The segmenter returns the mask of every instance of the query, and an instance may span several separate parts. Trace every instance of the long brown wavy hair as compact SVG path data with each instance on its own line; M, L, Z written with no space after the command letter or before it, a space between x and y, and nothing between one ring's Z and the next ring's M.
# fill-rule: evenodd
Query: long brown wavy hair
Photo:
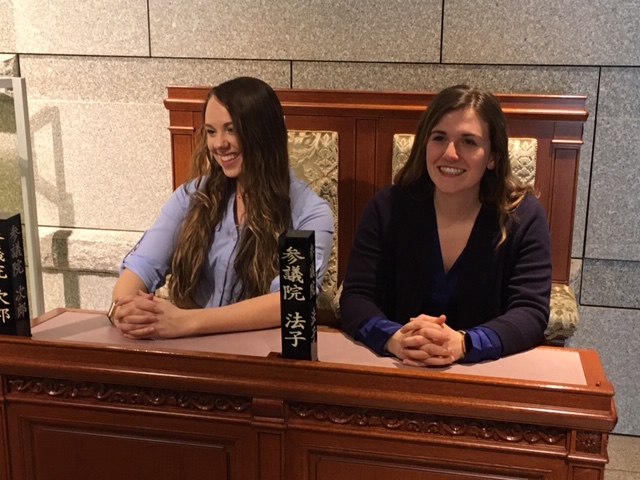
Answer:
M508 149L508 136L505 117L498 100L493 94L465 85L457 85L445 89L437 94L420 118L413 146L408 160L394 178L396 184L407 186L412 185L425 175L431 195L435 188L433 181L428 174L426 163L426 150L428 139L433 129L447 113L456 110L470 108L488 125L491 149L495 159L495 168L485 170L480 183L479 200L483 203L494 205L499 213L499 222L502 233L500 244L506 240L507 236L506 224L517 206L528 193L535 193L533 186L523 184L511 171Z
M238 288L237 300L255 297L269 292L269 285L278 272L278 236L289 227L291 220L291 207L289 194L290 178L288 163L287 134L282 107L277 96L271 87L261 80L249 77L239 77L216 86L208 94L203 112L203 116L210 99L214 97L227 108L242 150L242 192L245 209L245 225L241 232L234 265L240 284L232 286L234 292ZM230 198L237 191L237 179L226 177L208 149L206 133L203 126L192 157L191 180L195 179L195 191L191 196L191 205L182 225L172 263L169 289L171 300L180 308L200 308L195 299L197 286L208 259L208 253L214 238L216 225L221 222Z

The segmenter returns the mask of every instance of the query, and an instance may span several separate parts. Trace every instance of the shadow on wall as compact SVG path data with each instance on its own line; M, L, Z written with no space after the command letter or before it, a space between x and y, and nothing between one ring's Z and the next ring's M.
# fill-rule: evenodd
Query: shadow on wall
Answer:
M0 133L5 134L17 134L16 124L14 102L13 98L9 95L0 92Z
M31 140L33 147L34 174L37 194L56 206L58 214L57 226L62 228L51 237L52 244L50 249L54 257L54 269L43 267L44 272L63 275L63 282L65 306L69 308L80 308L79 274L70 270L69 265L69 258L68 239L73 231L61 229L65 227L73 227L75 223L75 212L72 194L67 191L65 173L64 150L62 140L62 129L59 109L55 107L46 107L30 115L31 129ZM39 163L36 136L38 136L41 144L50 144L52 149L55 183L51 183L38 174ZM43 141L43 137L50 136L50 141Z
M67 230L59 229L51 238L51 251L53 255L53 262L54 268L52 273L57 273L62 275L63 281L64 303L65 307L70 308L80 308L79 273L75 272L70 269L69 254L69 238L72 234L72 230Z
M0 92L0 203L0 212L13 213L18 212L23 214L20 169L19 157L17 149L17 132L16 128L14 103L13 98Z

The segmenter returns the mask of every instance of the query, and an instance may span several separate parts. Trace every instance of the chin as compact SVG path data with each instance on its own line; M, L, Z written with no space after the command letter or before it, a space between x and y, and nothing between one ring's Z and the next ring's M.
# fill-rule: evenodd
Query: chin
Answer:
M221 168L224 175L229 178L236 178L240 175L242 171L241 166L235 165L231 167L226 167L222 165L219 164Z

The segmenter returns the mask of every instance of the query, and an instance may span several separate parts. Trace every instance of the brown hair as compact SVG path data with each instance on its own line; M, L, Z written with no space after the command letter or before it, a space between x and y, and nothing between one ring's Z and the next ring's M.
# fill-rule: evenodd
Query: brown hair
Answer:
M428 174L425 157L427 142L432 131L446 113L456 110L470 108L488 125L491 151L494 155L495 165L494 169L486 169L480 183L479 201L493 205L498 209L500 226L502 233L501 244L507 237L506 224L511 214L527 193L534 193L533 187L524 184L512 174L509 159L506 120L498 99L493 94L465 85L457 85L445 89L437 94L420 118L413 146L407 162L396 175L394 180L396 184L408 186L425 177L431 194L435 186Z
M213 88L206 99L203 115L210 99L214 97L228 109L242 149L243 161L242 167L243 199L245 206L245 226L241 232L234 265L240 284L231 286L234 291L239 287L236 301L268 293L270 284L278 271L278 236L290 226L291 208L289 195L290 181L287 146L287 134L282 107L276 94L268 84L256 78L241 77L223 83ZM180 308L196 308L195 295L215 232L215 226L221 222L231 196L237 191L236 178L227 178L208 150L206 135L202 128L192 159L191 180L195 179L195 192L191 194L190 208L183 222L172 262L172 274L169 288L171 300Z

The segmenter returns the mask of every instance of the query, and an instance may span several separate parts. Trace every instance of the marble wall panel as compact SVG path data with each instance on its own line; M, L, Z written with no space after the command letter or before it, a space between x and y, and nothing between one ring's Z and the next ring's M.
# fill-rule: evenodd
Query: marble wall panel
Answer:
M557 67L442 65L337 63L315 62L293 62L293 88L300 88L389 90L412 91L416 90L435 91L457 83L466 83L496 92L509 93L539 93L587 96L587 108L590 114L585 126L580 160L572 252L574 257L582 257L585 222L588 202L590 171L599 76L599 68L587 67Z
M166 128L169 116L162 105L31 101L30 106L31 129L33 140L36 194L39 223L43 226L78 227L100 229L142 230L150 225L171 193L170 141Z
M289 86L290 70L287 62L245 62L77 57L56 57L22 56L21 61L22 74L27 78L40 224L50 226L135 230L142 230L150 225L171 192L170 141L168 127L168 113L163 104L167 85L178 84L189 85L214 84L239 75L259 76L275 86L284 87Z
M45 301L45 312L63 305L68 308L78 308L106 310L111 301L111 294L117 278L121 261L140 238L140 232L132 232L78 229L66 229L39 227Z
M441 11L443 3L439 0L363 0L348 2L334 0L321 2L290 0L278 2L257 2L253 0L240 0L225 3L224 7L195 0L179 2L164 0L149 0L150 17L151 51L153 56L260 59L437 62L440 56Z
M640 65L640 39L636 34L640 26L640 3L634 0L626 0L613 2L602 0L565 0L561 2L546 2L543 7L537 0L503 1L447 0L444 4L443 48L442 61L446 63L511 64L542 65Z
M26 77L30 99L65 102L146 103L161 105L166 96L166 87L170 85L215 85L228 79L243 75L259 77L274 87L287 88L290 84L290 63L270 61L240 61L180 59L153 59L104 57L43 56L20 55L20 64L22 75Z
M640 443L637 438L620 435L610 435L608 439L608 445L607 450L609 457L609 462L606 466L605 471L605 476L606 480L638 480L640 477Z
M45 302L45 312L63 305L68 308L80 308L106 310L111 302L111 294L117 279L122 260L140 238L140 232L132 232L80 229L67 229L40 227L40 249L41 253Z
M105 310L111 302L111 294L117 278L122 260L140 238L140 232L111 231L82 229L63 229L51 227L41 227L39 229L45 299L45 311L62 306L70 308L80 308Z
M43 280L45 296L45 311L49 311L62 306L66 308L79 308L105 311L109 308L113 288L117 279L117 275L88 273L84 272L56 271L43 270Z
M579 302L580 297L581 293L582 283L582 279L583 259L571 259L569 284L573 289Z
M640 149L638 142L638 133L640 129L640 105L638 101L640 89L640 68L604 68L602 72L596 133L586 241L585 257L590 258L640 261L640 194L640 164L637 153Z
M0 52L17 52L16 43L16 38L14 14L14 10L13 6L14 0L0 0L0 17L3 21L0 21Z
M42 269L51 270L117 274L124 257L135 245L141 237L141 233L137 231L74 229L51 227L40 227L39 231L42 262Z
M636 435L640 432L640 398L637 394L637 388L640 383L640 370L636 366L637 353L640 346L637 339L637 332L640 321L640 310L628 310L581 306L579 310L580 320L580 325L575 335L568 340L567 346L574 348L586 348L598 350L607 378L613 383L615 390L615 401L619 418L614 433Z
M85 0L77 2L70 2L62 0L6 0L0 3L0 10L2 17L0 24L0 51L24 53L53 54L149 56L149 43L147 5L144 1L114 0L109 1L97 0Z
M604 260L595 260L586 258L583 262L582 286L580 302L586 305L627 308L640 309L640 262Z

